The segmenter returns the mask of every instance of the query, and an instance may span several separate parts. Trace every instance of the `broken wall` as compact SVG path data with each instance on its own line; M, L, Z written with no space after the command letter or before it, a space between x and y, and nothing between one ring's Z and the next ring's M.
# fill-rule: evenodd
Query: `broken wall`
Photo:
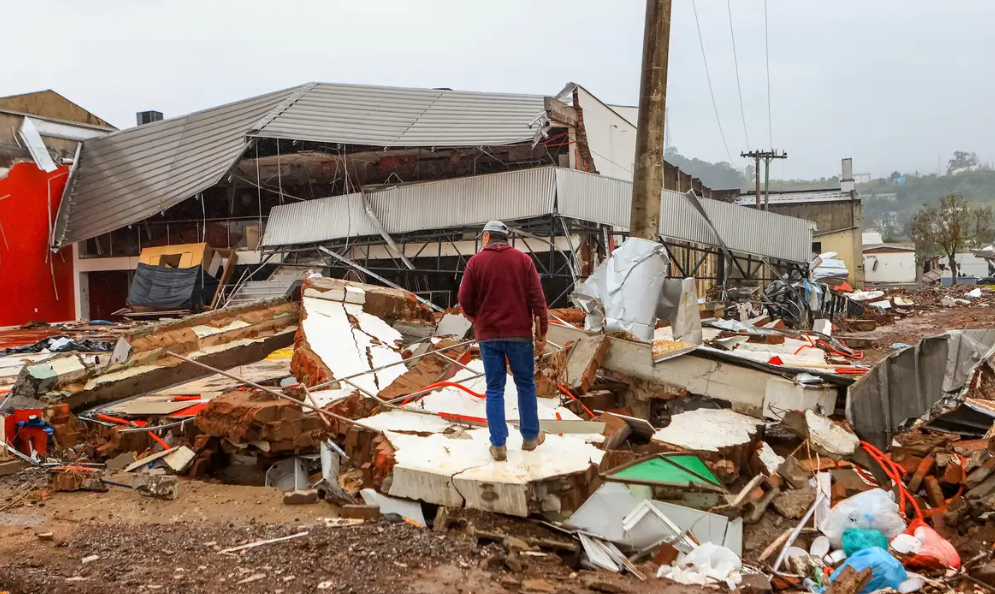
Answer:
M49 221L54 219L68 175L68 167L60 167L52 173L45 173L32 162L16 163L5 177L0 177L0 284L4 289L4 303L0 310L0 326L18 326L34 321L60 322L75 320L72 247L68 247L53 255L49 249ZM51 186L51 205L49 201L49 186Z

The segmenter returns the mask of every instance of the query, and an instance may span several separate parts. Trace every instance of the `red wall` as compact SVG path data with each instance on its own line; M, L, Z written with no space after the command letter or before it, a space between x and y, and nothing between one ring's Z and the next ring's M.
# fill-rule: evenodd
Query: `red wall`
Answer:
M68 168L62 167L51 173L46 173L31 163L17 163L5 177L0 179L0 223L3 233L0 239L0 326L22 325L31 321L59 322L75 319L72 248L68 247L53 255L49 250L49 234L48 180L51 179L51 217L53 224L67 179ZM49 263L54 263L55 288ZM51 259L46 263L46 255Z

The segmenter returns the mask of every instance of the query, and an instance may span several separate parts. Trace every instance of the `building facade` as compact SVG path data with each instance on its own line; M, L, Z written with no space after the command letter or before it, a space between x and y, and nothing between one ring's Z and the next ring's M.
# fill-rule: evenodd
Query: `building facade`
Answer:
M0 326L20 325L33 321L57 322L77 319L72 246L51 252L51 235L71 166L81 141L107 134L115 130L107 122L51 90L0 98L0 286L4 286L5 300L0 310Z

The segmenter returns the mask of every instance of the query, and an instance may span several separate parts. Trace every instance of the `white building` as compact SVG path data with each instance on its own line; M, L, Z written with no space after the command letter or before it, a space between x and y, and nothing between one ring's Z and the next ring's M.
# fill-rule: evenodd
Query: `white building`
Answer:
M862 246L871 246L880 245L884 243L881 233L879 231L875 231L864 231L862 234Z
M913 284L917 282L915 248L894 244L882 244L873 246L864 245L863 254L865 284L870 285L882 285Z

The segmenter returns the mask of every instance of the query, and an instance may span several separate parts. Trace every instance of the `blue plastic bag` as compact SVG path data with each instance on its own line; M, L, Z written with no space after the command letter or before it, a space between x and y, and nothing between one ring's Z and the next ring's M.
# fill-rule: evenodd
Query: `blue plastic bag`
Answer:
M857 552L846 560L841 566L834 571L830 577L830 582L834 582L845 567L852 566L858 573L867 568L871 568L873 573L872 578L868 584L858 594L866 594L886 588L897 589L901 583L907 580L908 576L904 567L899 561L884 549L877 547L871 547Z

